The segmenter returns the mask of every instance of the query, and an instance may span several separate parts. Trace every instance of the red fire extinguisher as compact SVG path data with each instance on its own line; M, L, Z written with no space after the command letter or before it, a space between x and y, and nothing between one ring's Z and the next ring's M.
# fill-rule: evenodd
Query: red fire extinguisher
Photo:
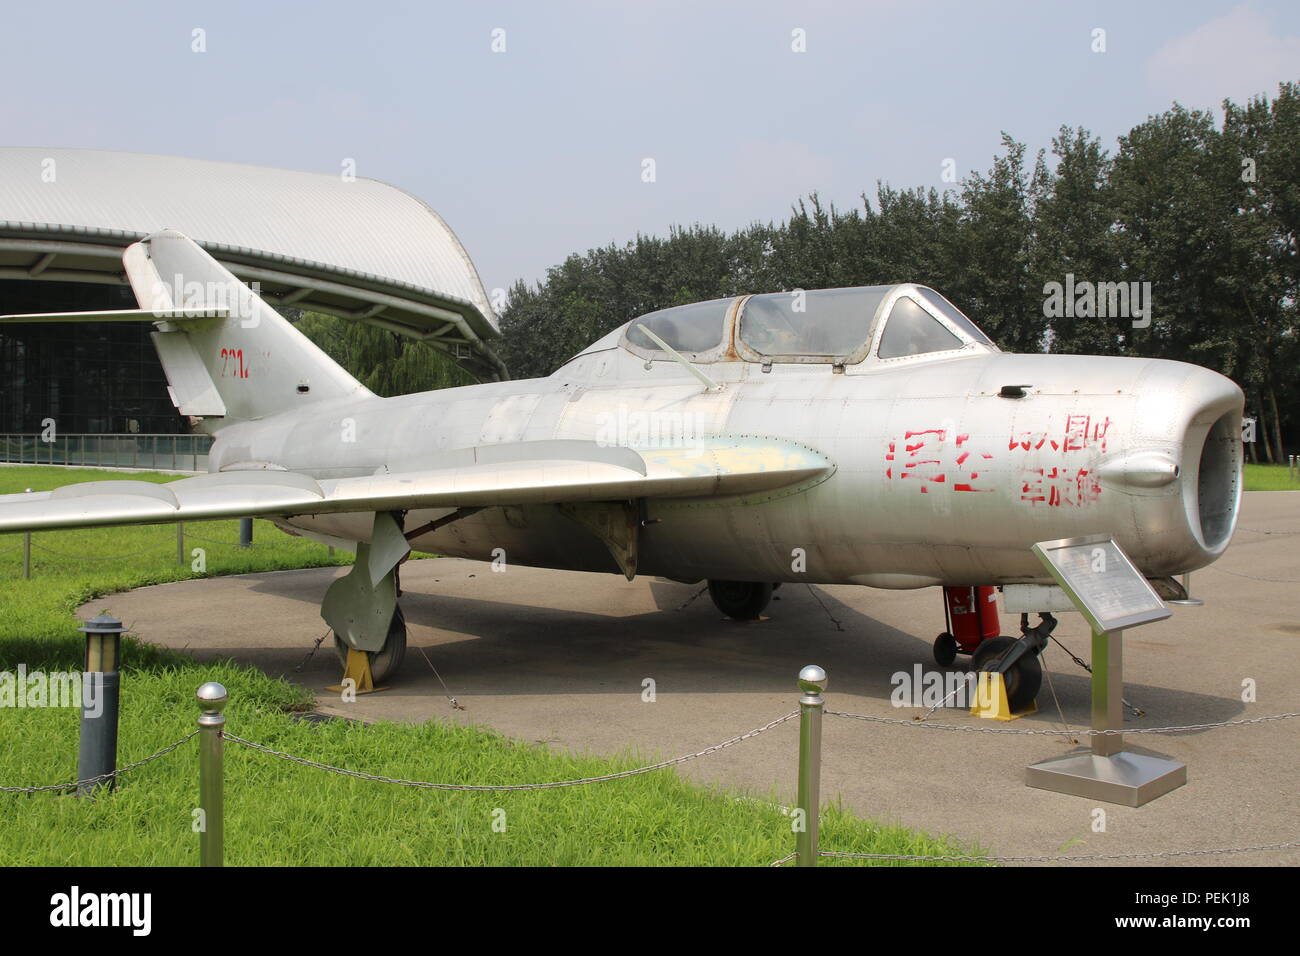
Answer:
M996 587L990 586L943 587L945 615L947 630L936 638L934 652L936 662L945 667L952 664L958 652L972 654L983 641L999 636L1000 627Z

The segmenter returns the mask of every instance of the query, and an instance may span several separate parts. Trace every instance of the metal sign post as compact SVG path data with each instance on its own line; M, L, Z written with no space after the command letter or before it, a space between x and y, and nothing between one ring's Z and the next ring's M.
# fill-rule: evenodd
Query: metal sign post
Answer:
M1095 732L1090 747L1029 766L1026 771L1027 786L1128 806L1140 806L1187 783L1186 765L1160 755L1140 754L1125 750L1121 733L1123 717L1122 635L1125 628L1165 619L1172 613L1120 548L1105 534L1037 543L1032 549L1092 627L1092 727Z

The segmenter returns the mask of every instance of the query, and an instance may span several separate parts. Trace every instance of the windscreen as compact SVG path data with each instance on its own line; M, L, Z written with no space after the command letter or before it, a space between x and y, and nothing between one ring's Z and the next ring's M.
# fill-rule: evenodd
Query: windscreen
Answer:
M964 343L909 296L900 296L891 308L878 350L879 358L894 358L961 348Z
M875 311L888 291L887 286L778 293L752 296L745 305L740 320L740 339L754 351L766 356L825 356L830 358L848 355L858 350L870 339Z
M628 328L627 341L641 348L653 351L661 351L660 347L637 326L645 325L676 351L686 354L706 352L720 346L723 337L725 317L733 299L727 298L686 305L651 313L634 320Z

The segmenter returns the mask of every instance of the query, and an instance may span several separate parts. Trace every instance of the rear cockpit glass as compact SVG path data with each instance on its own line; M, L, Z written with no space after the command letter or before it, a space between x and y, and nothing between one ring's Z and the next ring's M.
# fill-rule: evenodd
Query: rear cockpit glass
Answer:
M755 295L745 303L740 319L739 336L744 345L763 356L824 356L828 359L846 356L864 349L871 336L876 309L889 290L882 287L821 290Z
M733 299L727 298L686 305L651 313L634 320L627 328L627 342L644 350L662 352L661 347L638 327L644 325L675 350L687 356L716 350L722 343L726 316Z
M944 297L933 290L926 288L919 288L918 293L933 310L961 330L977 343L996 348L994 344L974 323L954 306Z
M962 348L964 343L915 301L907 296L900 296L892 306L882 335L877 354L881 359L902 357Z

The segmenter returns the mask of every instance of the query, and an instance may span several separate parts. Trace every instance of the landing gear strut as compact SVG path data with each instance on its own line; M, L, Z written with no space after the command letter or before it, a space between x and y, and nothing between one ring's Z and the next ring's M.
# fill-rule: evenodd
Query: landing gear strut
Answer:
M708 586L710 596L717 609L732 620L745 621L758 620L771 599L774 587L771 583L710 580Z

